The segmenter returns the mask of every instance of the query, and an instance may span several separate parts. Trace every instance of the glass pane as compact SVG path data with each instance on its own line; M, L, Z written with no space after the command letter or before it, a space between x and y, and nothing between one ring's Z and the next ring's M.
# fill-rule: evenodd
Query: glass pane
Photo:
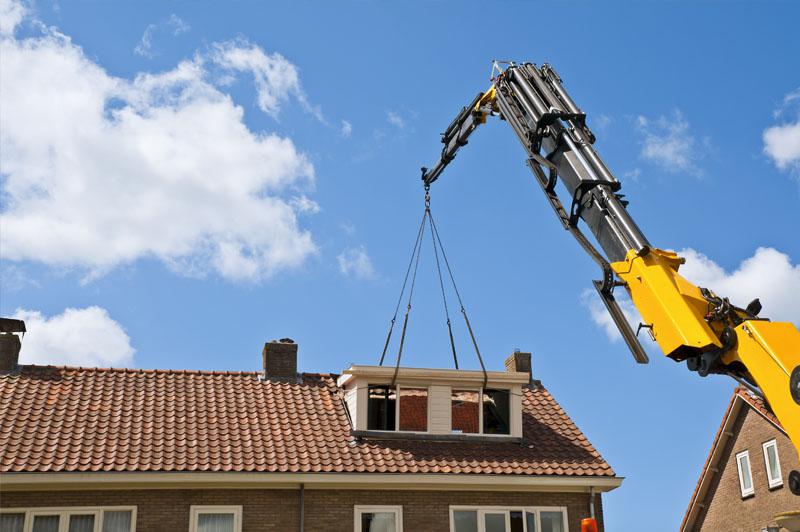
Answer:
M750 490L752 487L752 482L750 470L749 459L747 455L744 455L739 458L740 467L742 476L742 485L744 488L744 490Z
M536 517L535 513L526 512L526 516L527 532L537 532L536 521Z
M24 527L25 513L7 513L5 514L0 514L0 532L22 532Z
M778 465L776 445L771 445L767 447L768 465L770 476L770 480L775 481L780 478L780 473Z
M471 390L453 390L452 395L451 407L452 429L452 433L479 433L479 425L478 392Z
M230 513L223 514L201 513L198 516L198 532L234 532L234 515Z
M512 511L509 513L510 517L510 532L524 532L523 515L523 511Z
M69 515L69 532L92 532L94 528L94 523L95 515L91 514L87 515Z
M34 516L33 528L33 532L58 532L59 522L59 516Z
M485 389L483 396L483 432L486 434L510 434L510 408L509 397L510 395L508 390L497 390Z
M400 387L400 398L399 431L406 431L427 432L428 408L428 390L425 388L410 388Z
M396 396L394 387L388 386L369 386L368 417L368 430L396 430L396 408L395 406Z
M362 513L361 522L361 532L396 532L395 521L395 513L376 513Z
M495 514L485 513L485 532L506 532L505 521L505 513L499 514L493 513Z
M457 511L453 511L454 527L455 532L478 532L478 522L477 511L469 511L459 510Z
M540 512L541 526L541 532L563 532L563 518L561 512Z
M103 515L103 523L102 532L130 532L132 512L130 511L105 511Z

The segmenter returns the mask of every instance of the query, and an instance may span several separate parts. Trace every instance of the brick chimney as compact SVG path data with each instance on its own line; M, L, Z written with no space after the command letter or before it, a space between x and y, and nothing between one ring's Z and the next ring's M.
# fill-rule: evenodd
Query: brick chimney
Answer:
M17 370L21 343L20 338L15 333L26 333L25 321L7 318L0 318L0 372L5 373Z
M19 354L21 346L21 342L19 338L16 334L8 333L0 333L0 372L6 373L14 371L18 364Z
M279 341L272 341L265 344L262 354L264 379L272 381L297 381L297 353L298 347L291 338L283 338Z
M515 349L514 353L505 360L505 367L507 372L524 372L528 374L530 382L533 383L532 374L531 357L531 353L522 353L519 349Z

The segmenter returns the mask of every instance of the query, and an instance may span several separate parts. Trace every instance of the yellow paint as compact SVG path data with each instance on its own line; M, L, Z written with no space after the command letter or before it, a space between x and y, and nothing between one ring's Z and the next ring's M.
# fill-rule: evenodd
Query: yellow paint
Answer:
M474 111L480 113L479 123L484 124L486 121L486 115L480 112L480 108L489 103L494 104L496 97L496 93L495 86L493 85L486 91L475 106Z
M613 269L622 280L626 282L626 289L646 324L652 324L652 332L656 341L667 356L680 360L707 350L713 346L721 346L717 335L705 321L707 302L701 295L698 288L678 274L678 268L683 261L673 252L653 249L647 254L639 257L633 249L627 253L626 260L612 264Z
M667 356L679 361L722 345L719 336L727 324L720 322L706 323L708 304L697 287L678 274L678 268L684 261L674 253L653 248L648 254L639 257L633 249L627 253L626 260L611 264L614 271L626 283L625 287L645 322L650 325L656 341ZM742 363L746 369L744 374L758 385L776 416L800 454L800 406L791 398L789 382L792 370L800 364L800 332L793 324L758 320L748 320L733 328L737 337L737 344L722 357L723 364Z
M800 364L800 333L792 323L760 321L746 321L735 328L738 342L736 347L723 358L723 362L729 363L737 359L743 363L763 393L773 411L800 454L800 406L791 398L789 382L792 370Z

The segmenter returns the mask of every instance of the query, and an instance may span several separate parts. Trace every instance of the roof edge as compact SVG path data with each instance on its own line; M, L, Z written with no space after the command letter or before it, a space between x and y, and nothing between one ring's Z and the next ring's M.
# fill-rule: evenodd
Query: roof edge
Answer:
M524 475L444 473L324 473L180 472L97 472L81 473L60 472L56 473L3 473L2 491L28 491L48 489L70 490L105 489L159 489L179 487L187 489L202 489L210 487L242 488L261 489L272 486L299 489L301 483L308 489L363 489L367 487L374 489L442 489L474 491L497 491L502 490L588 492L592 488L600 492L610 491L620 486L625 478L608 476Z
M704 495L703 490L710 481L709 469L717 465L723 449L732 435L731 426L739 416L742 406L747 405L766 420L774 425L777 429L786 434L785 429L773 418L761 410L760 406L756 404L745 388L740 387L735 389L721 424L718 430L700 477L694 491L680 528L680 532L685 532L693 527L698 514L696 510L699 496Z

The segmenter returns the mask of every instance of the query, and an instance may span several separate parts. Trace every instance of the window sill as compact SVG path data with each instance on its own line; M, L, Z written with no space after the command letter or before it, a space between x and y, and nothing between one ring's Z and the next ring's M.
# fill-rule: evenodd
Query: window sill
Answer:
M361 439L400 440L429 441L445 441L510 443L523 444L523 438L504 435L461 434L442 434L420 433L413 433L386 431L364 430L351 430L351 436Z

